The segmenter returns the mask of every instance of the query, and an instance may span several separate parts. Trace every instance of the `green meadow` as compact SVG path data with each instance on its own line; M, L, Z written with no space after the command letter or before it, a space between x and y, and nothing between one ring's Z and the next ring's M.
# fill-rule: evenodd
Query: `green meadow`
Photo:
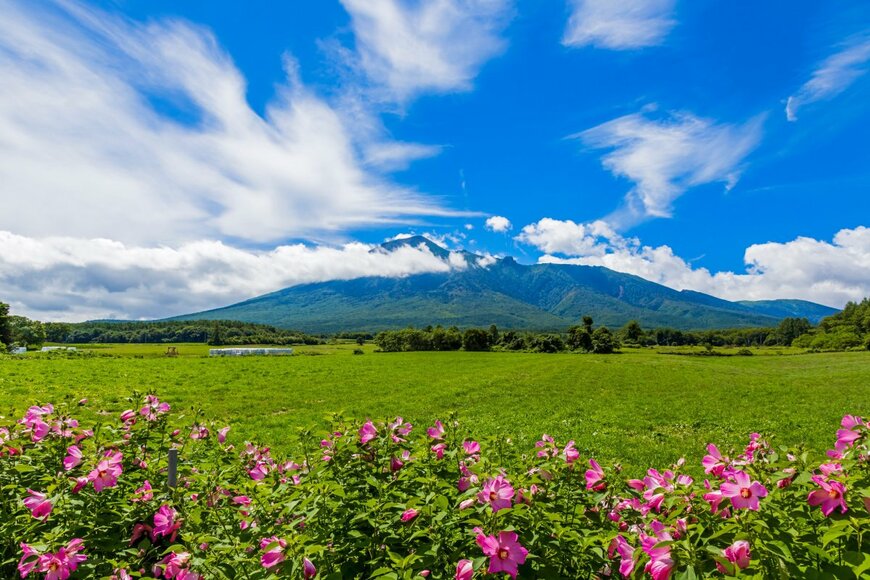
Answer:
M650 349L629 349L618 355L445 352L377 353L367 344L364 356L353 355L354 344L301 347L290 357L208 358L206 345L181 345L175 358L164 356L166 345L91 345L75 355L33 353L0 359L0 414L15 416L30 404L89 398L89 404L78 412L83 419L103 409L116 414L137 404L128 400L132 392L154 391L177 410L189 413L199 410L233 426L233 440L255 440L289 452L296 444L300 427L325 430L331 414L339 412L350 418L385 418L400 415L421 428L453 412L481 439L494 436L509 437L514 444L531 447L543 432L562 440L573 439L583 455L621 462L633 473L650 466L665 466L684 456L692 462L700 461L706 443L713 441L725 448L744 446L749 433L759 431L783 446L804 443L818 454L832 446L843 413L870 415L870 352L804 354L788 349L760 349L752 356L681 356Z

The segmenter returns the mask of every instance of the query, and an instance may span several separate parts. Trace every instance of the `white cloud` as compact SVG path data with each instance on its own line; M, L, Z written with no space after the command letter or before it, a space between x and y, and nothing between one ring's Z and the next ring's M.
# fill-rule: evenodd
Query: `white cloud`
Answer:
M675 0L570 0L571 13L563 38L563 44L576 47L589 45L601 48L620 50L640 48L661 44L676 22L673 16Z
M415 216L452 214L427 197L391 182L375 169L396 166L433 153L431 148L382 141L378 130L364 131L348 120L354 113L329 104L303 86L293 59L286 59L287 81L261 117L246 103L246 81L209 31L181 21L157 20L142 24L102 13L72 2L49 5L18 0L7 0L0 23L0 178L3 184L0 228L31 236L99 236L136 244L173 243L206 238L227 237L258 242L279 241L294 237L323 236L346 229L395 222L413 222ZM187 121L176 120L163 111L169 108L183 111Z
M870 228L862 226L840 230L831 242L803 237L784 243L772 242L754 244L745 250L746 273L724 271L712 273L707 268L695 268L666 245L656 247L644 245L636 238L623 238L597 224L582 224L545 219L525 227L517 240L533 245L545 253L539 262L602 266L615 270L633 274L678 290L689 289L731 300L753 300L787 298L803 299L841 308L849 300L856 301L870 295Z
M485 228L490 231L503 233L509 231L512 227L510 220L502 216L490 216L485 222Z
M402 246L389 253L375 245L351 243L338 247L296 245L283 245L269 251L246 251L218 241L193 241L176 247L127 245L114 240L59 237L31 238L0 230L0 300L10 303L15 313L47 320L79 320L99 318L157 318L222 306L284 287L305 283L370 276L398 277L427 272L444 272L468 267L460 253L451 253L447 261L441 260L424 247Z
M786 109L786 114L789 121L797 121L797 110L805 105L815 102L833 98L842 93L860 77L867 72L870 61L870 35L856 40L849 42L839 51L825 59L813 73L810 79L801 87L797 93L788 98Z
M441 93L468 90L481 67L486 61L502 52L506 43L500 35L513 13L512 0L429 0L424 2L403 0L340 0L351 16L359 66L369 79L385 92L380 98L401 103L423 92Z
M624 228L650 217L670 217L672 203L691 187L714 182L724 182L729 190L736 183L740 175L742 162L760 141L762 120L758 117L742 125L718 123L686 113L673 113L663 119L653 119L641 112L618 118L572 136L590 147L610 150L602 158L602 164L615 175L631 180L635 185L625 198L625 205L606 220L616 227Z

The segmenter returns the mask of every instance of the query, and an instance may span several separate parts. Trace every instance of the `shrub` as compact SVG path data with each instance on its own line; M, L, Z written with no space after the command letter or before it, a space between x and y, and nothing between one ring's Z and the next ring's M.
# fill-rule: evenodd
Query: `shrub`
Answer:
M753 356L753 352L750 349L744 348L740 349L735 353L739 356Z
M362 355L364 354L364 350L360 348L355 348L353 351L353 355Z
M463 348L467 351L487 351L490 347L490 337L489 333L481 329L471 328L465 331L463 335Z
M709 481L695 481L682 461L663 470L650 469L642 480L623 481L619 467L606 467L545 435L530 450L503 439L478 444L454 418L422 430L401 419L352 425L339 417L321 438L304 431L296 458L275 458L266 446L230 441L228 430L197 415L170 425L170 406L151 395L119 416L86 431L66 410L46 404L31 407L19 421L0 425L0 577L128 578L128 574L187 580L202 578L468 578L502 571L527 578L586 578L610 575L688 578L740 574L746 577L860 577L866 570L867 530L870 525L870 429L865 418L844 416L830 459L814 464L804 451L775 447L755 433L745 448L724 453L710 444L702 465ZM176 449L179 459L176 487L166 486L169 449Z

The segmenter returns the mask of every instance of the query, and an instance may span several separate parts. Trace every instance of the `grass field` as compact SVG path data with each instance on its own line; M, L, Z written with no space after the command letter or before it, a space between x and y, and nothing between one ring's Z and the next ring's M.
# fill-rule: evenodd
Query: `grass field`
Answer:
M795 355L787 349L758 351L766 356L703 357L660 354L653 350L630 350L618 355L433 352L377 354L368 345L364 356L352 356L353 344L296 348L298 356L272 358L207 358L205 345L178 345L181 357L164 357L165 345L108 345L87 349L93 356L53 356L34 353L0 359L0 411L9 416L35 402L57 402L66 397L91 399L82 416L101 408L119 412L133 405L125 400L134 391L154 390L178 409L198 408L233 425L233 437L259 440L283 451L293 448L298 427L325 427L328 415L340 411L350 418L403 416L421 427L454 411L481 438L502 434L529 448L544 431L562 441L572 437L583 455L623 461L631 473L651 465L663 466L683 455L697 463L707 442L714 441L726 447L744 445L750 431L773 435L775 444L805 443L818 453L830 447L843 413L870 414L870 352Z

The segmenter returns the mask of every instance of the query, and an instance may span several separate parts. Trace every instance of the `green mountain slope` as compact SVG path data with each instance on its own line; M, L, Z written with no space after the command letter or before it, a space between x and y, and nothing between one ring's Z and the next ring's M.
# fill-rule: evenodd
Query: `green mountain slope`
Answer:
M497 325L501 328L540 330L561 330L585 315L591 315L597 323L617 327L635 318L645 327L669 326L680 329L696 329L775 325L785 316L802 316L798 301L788 301L790 305L777 311L774 304L763 307L725 301L702 293L674 290L638 277L599 267L549 264L521 265L511 258L505 258L487 267L479 267L475 254L465 253L468 269L442 274L422 274L399 278L372 277L298 285L223 308L181 316L174 319L227 319L261 323L313 333L362 330L373 331L431 324L456 325L461 327ZM390 251L402 245L426 245L434 255L445 258L448 252L427 239L419 237L388 242L382 251ZM807 312L826 307L805 302Z

